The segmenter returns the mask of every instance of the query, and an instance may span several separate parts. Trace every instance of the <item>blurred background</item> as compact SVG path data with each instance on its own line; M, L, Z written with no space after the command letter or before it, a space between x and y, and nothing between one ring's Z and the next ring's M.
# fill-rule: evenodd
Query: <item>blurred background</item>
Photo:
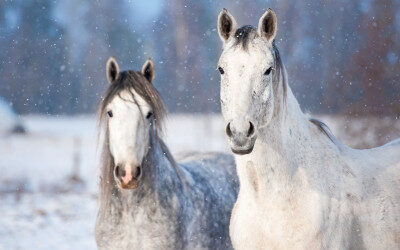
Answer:
M250 24L256 25L259 18L269 6L277 12L279 26L277 42L288 70L291 84L297 97L304 108L314 113L376 115L397 115L400 111L399 97L400 75L399 55L400 51L400 0L274 1L196 1L176 0L98 1L2 0L0 4L0 69L1 76L0 95L8 101L18 113L25 114L36 113L52 115L57 114L80 114L93 113L105 88L106 82L104 70L108 56L114 56L124 69L139 68L147 57L152 57L156 63L157 75L155 84L164 97L170 112L219 112L218 89L219 77L215 69L222 48L216 29L216 17L224 6L233 14L239 25Z
M173 152L188 150L216 150L228 152L223 131L224 125L219 113L219 75L216 68L221 46L216 27L218 12L227 7L240 26L246 24L256 25L261 15L270 7L276 12L278 19L278 32L276 41L289 75L289 82L304 111L323 120L343 142L358 149L381 145L400 136L400 0L303 0L299 1L281 0L262 1L206 0L118 0L112 1L72 0L0 0L0 215L0 249L16 249L79 248L86 249L95 247L93 231L96 214L97 173L96 128L95 110L106 88L105 63L110 56L114 56L122 69L139 69L147 58L152 58L157 66L154 84L161 94L170 113L165 138Z

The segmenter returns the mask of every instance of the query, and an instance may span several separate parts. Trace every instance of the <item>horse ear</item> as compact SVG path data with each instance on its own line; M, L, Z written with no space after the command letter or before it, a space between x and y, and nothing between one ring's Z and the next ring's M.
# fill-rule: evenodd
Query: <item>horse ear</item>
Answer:
M150 58L146 60L146 61L143 65L141 71L142 75L151 83L153 81L155 74L155 67L153 62Z
M218 32L220 37L223 42L226 42L236 31L236 22L232 15L224 8L220 13L218 17Z
M274 39L276 35L277 29L277 19L275 14L273 10L272 9L268 9L259 20L258 29L258 33L261 37L265 37L268 41L268 42L272 42Z
M110 57L107 62L106 65L106 72L107 78L109 83L113 83L118 77L120 72L119 67L116 61L113 57Z

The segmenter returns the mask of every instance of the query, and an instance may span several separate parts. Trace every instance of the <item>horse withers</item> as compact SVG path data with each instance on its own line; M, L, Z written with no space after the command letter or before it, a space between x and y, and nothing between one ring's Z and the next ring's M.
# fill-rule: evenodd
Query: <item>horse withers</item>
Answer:
M114 58L110 58L106 65L107 78L110 84L99 106L99 121L103 146L101 162L101 174L99 200L100 206L95 230L98 249L232 249L229 237L229 223L231 211L237 196L238 184L233 157L220 153L188 154L177 163L161 138L163 122L166 112L162 99L152 84L154 76L154 63L150 60L146 61L140 72L130 70L121 72Z
M221 74L221 109L226 122L226 132L230 146L235 155L240 186L239 196L232 213L230 228L231 241L235 249L400 249L400 139L378 148L359 150L352 149L339 142L322 122L307 117L302 111L288 84L285 68L274 40L277 30L277 21L275 13L271 10L266 11L259 20L257 29L251 26L236 27L236 21L230 13L225 9L220 12L218 20L218 31L223 44L223 51L218 63L218 68Z

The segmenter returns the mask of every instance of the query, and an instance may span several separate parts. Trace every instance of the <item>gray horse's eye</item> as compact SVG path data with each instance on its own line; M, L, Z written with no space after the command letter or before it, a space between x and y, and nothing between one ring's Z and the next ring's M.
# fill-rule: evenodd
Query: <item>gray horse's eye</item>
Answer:
M264 75L269 75L271 73L272 69L272 67L270 67L265 71Z
M152 113L151 111L147 113L146 118L146 119L150 119L153 115L153 111Z
M108 111L107 114L110 118L114 116L113 115L112 111Z
M222 67L218 67L218 69L220 73L220 74L224 74L224 69L223 71Z

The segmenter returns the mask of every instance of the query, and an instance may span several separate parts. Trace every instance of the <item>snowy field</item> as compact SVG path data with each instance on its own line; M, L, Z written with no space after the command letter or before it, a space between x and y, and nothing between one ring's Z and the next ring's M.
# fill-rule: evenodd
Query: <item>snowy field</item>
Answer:
M0 138L0 249L95 249L94 226L97 210L96 196L98 179L96 139L97 135L95 117L50 117L30 116L22 118L29 133L25 135L10 135ZM184 151L228 151L225 141L224 123L219 115L171 115L167 121L165 141L173 153ZM361 148L381 145L400 136L400 121L392 119L362 118L347 120L342 117L318 117L325 122L339 139L351 146Z

